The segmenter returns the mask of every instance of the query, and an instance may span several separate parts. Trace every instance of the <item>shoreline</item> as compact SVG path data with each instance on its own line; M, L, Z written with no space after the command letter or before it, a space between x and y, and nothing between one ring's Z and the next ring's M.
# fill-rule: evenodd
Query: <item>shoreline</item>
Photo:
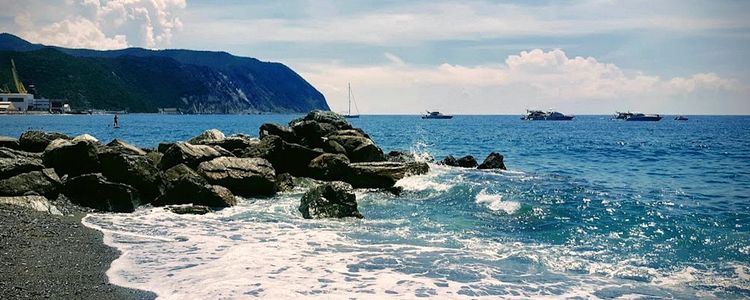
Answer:
M0 283L0 293L9 299L30 298L76 299L156 299L156 294L146 291L126 288L112 284L106 274L114 260L122 254L118 249L106 245L103 240L103 232L84 226L81 221L85 213L77 213L73 215L59 216L11 205L0 205L0 262L0 275L3 279Z

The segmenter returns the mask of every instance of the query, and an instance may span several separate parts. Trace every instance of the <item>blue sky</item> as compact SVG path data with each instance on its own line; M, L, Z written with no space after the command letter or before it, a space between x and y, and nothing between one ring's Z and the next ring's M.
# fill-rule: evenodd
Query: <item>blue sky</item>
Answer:
M225 51L238 55L285 63L298 72L323 93L334 111L346 108L346 84L351 81L361 114L418 113L426 109L468 114L518 114L529 108L552 108L572 114L611 113L616 110L690 114L750 114L750 1L621 1L607 0L573 1L291 1L71 0L31 1L21 6L10 0L0 0L0 7L9 8L0 12L0 30L16 34L31 41L64 46L109 49L126 47L207 49Z

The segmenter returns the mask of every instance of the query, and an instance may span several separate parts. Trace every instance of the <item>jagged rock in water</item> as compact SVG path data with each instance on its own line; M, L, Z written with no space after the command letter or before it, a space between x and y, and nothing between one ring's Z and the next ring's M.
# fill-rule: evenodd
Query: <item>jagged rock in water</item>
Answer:
M226 138L223 132L222 132L217 129L210 129L205 131L199 135L189 140L188 143L196 145L199 144L203 144L220 142Z
M130 185L137 189L140 193L140 199L144 202L150 202L163 193L165 189L166 184L159 171L150 159L146 156L121 153L114 149L110 149L107 151L101 152L99 156L101 163L103 175L111 181Z
M368 138L357 135L332 135L328 137L328 139L336 142L342 146L346 151L348 158L353 162L372 162L385 161L386 159L383 151Z
M412 153L404 151L390 151L387 155L386 157L387 161L394 162L414 162L416 161L414 156Z
M0 179L4 179L20 174L45 169L41 159L31 159L26 157L8 158L4 158L0 157Z
M169 169L164 172L164 177L167 182L167 187L164 194L154 201L154 205L158 206L176 204L185 204L204 205L214 207L227 207L236 205L236 200L233 194L227 189L223 187L210 185L207 180L191 169L182 163Z
M34 152L41 152L45 150L48 144L54 140L59 139L64 139L68 140L71 138L69 136L59 133L53 132L31 131L26 131L20 136L19 140L20 148L25 151Z
M70 198L71 202L87 207L109 212L132 212L141 204L138 191L131 186L125 184L112 182L108 181L102 174L97 173L95 174L86 174L65 180L63 193Z
M165 209L172 212L176 214L184 214L203 215L214 211L210 207L201 205L185 205L183 206L175 206L165 207Z
M469 155L462 157L457 159L451 155L448 155L441 163L444 165L458 167L470 168L474 168L478 165L476 160L473 156Z
M97 144L86 140L81 140L74 142L63 139L57 139L49 143L43 154L42 158L45 166L54 168L57 173L61 175L77 176L83 174L100 172L100 163L98 157L98 148Z
M483 162L483 163L478 166L478 169L499 169L506 170L506 166L504 164L504 159L503 155L500 154L495 152L491 152L488 156Z
M28 196L1 197L0 198L0 204L13 205L28 208L39 211L44 212L55 215L63 215L55 206L50 203L48 199L42 196L34 195L30 195Z
M349 175L351 171L349 167L350 160L345 155L341 154L324 153L312 160L308 165L310 177L315 179L331 181L337 180L342 182Z
M300 144L315 148L323 145L325 137L332 133L342 130L346 130L354 128L340 115L329 111L322 111L316 110L308 113L305 117L293 120L289 124L297 140Z
M458 166L458 163L456 159L453 155L448 155L439 163L447 166Z
M203 162L199 165L197 170L199 174L206 178L209 183L224 186L237 195L248 197L273 195L276 190L275 183L276 177L276 173L271 163L264 159L258 158L219 157L210 161Z
M276 188L277 192L284 192L291 191L294 189L295 185L294 178L291 174L287 173L280 173L282 174L277 174L276 179Z
M148 153L142 149L128 143L122 140L118 139L114 139L106 145L107 147L115 150L121 153L133 155L145 155Z
M259 137L262 138L269 135L275 135L288 142L296 142L297 140L295 134L290 127L284 126L274 123L265 123L260 126L259 131Z
M420 175L429 172L429 167L426 163L420 162L409 163L389 162L369 162L367 163L351 163L349 166L351 170L351 176L347 177L345 181L351 184L356 188L387 188L391 187L399 180L410 175Z
M20 144L18 139L13 137L4 136L0 136L0 147L4 147L12 149L20 149Z
M305 219L320 218L337 218L350 217L363 218L357 207L356 196L352 190L352 186L346 183L337 181L320 185L309 190L302 197L299 209Z
M6 179L0 180L0 195L7 196L22 196L32 192L52 198L56 197L59 192L60 184L60 179L53 169L44 169L42 170L34 171L16 175Z
M221 152L214 147L205 145L194 145L182 142L176 143L166 150L159 164L159 167L162 171L168 169L176 165L183 163L192 168L196 167L202 162L210 160L221 156L234 155L225 150Z

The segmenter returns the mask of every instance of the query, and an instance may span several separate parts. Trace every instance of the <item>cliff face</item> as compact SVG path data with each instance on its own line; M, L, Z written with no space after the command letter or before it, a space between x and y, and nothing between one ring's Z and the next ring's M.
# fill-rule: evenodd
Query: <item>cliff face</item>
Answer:
M15 61L19 75L24 83L36 85L37 93L46 98L66 98L74 108L87 108L117 110L127 109L132 112L154 112L161 107L176 107L190 113L302 112L314 109L329 110L323 95L292 70L281 63L262 62L253 58L239 57L223 52L180 50L150 50L135 48L111 51L100 51L84 49L71 49L32 44L10 34L0 34L0 88L6 85L14 90L10 77L10 58Z

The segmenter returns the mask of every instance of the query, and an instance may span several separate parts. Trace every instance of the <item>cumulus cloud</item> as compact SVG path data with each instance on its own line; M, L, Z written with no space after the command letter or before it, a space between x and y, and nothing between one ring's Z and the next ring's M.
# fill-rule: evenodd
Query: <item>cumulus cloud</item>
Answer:
M592 57L570 57L561 49L546 50L535 49L508 56L503 63L492 65L466 66L447 64L435 66L419 66L406 63L364 66L349 66L338 64L312 64L299 67L305 77L324 92L333 106L337 106L342 96L341 83L350 81L364 91L364 95L370 95L372 103L359 103L360 108L384 113L403 108L402 112L419 111L419 105L433 105L466 113L479 113L483 112L504 113L519 111L529 107L544 108L586 102L594 103L599 107L609 106L619 108L622 103L630 103L634 100L657 103L703 91L716 91L726 93L747 93L747 88L740 85L736 80L723 78L713 73L700 73L685 77L663 78L638 72L626 71L613 64L603 63ZM360 93L359 99L368 99ZM410 95L408 91L420 91Z
M169 45L174 33L182 28L182 22L178 15L186 6L186 0L111 0L107 1L91 0L67 0L47 5L57 8L55 12L37 8L42 4L31 1L22 5L6 6L17 11L15 21L16 32L22 37L34 42L69 47L80 47L100 49L116 49L133 45L138 46L153 47Z

